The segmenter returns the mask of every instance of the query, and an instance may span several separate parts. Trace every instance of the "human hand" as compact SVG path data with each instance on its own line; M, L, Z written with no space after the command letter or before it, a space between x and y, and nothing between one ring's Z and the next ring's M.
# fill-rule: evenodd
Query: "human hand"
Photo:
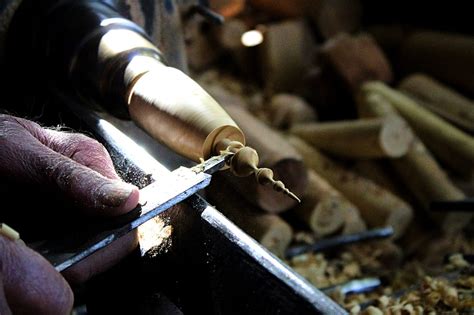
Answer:
M137 187L123 182L116 173L109 155L103 146L96 141L81 134L67 133L43 128L31 121L7 115L0 115L0 177L10 179L20 183L46 186L55 193L64 195L71 200L86 214L105 217L123 214L135 208L138 203L139 192ZM23 244L0 238L0 314L8 314L7 309L8 304L14 313L20 312L19 305L26 307L24 313L44 314L63 314L65 310L72 305L72 295L70 289L64 280L46 260ZM93 275L105 270L134 249L137 243L136 234L131 233L64 272L64 276L72 283L83 282Z
M0 235L0 315L19 314L42 314L61 315L70 313L73 305L73 294L69 286L62 276L40 255L29 248L20 240L15 241Z

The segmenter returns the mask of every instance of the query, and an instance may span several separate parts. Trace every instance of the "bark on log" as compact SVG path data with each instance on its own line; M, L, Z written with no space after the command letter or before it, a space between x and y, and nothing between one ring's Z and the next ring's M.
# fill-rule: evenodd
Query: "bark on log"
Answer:
M322 71L331 71L336 73L345 83L348 88L352 91L356 91L364 82L372 80L380 80L389 83L392 79L392 71L389 63L384 54L375 41L370 35L365 34L354 36L350 36L346 34L341 34L325 42L321 50L321 57L325 65Z

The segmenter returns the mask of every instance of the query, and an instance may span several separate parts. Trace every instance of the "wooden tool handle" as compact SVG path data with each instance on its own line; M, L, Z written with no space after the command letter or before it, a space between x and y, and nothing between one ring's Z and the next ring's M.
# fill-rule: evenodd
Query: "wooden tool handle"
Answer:
M224 139L234 140L245 144L245 137L237 125L209 94L204 91L199 85L179 70L161 65L142 75L131 85L128 99L129 111L132 119L152 136L178 153L193 160L198 161L202 158L206 159L213 155L219 154L215 149L218 142Z

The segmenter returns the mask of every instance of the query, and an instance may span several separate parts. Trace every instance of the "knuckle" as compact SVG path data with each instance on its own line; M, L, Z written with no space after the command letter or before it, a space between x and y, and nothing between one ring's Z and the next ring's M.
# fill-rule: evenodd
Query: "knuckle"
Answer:
M75 134L74 139L73 138L74 145L77 151L102 152L105 151L105 147L100 143L98 141L83 134Z
M64 155L73 159L76 159L77 157L81 157L89 152L96 150L97 145L94 140L82 134L77 133L71 134L66 134L62 132L57 135L58 139L57 144L55 150Z
M93 164L102 164L108 160L109 156L108 152L102 144L96 140L81 134L78 134L74 140L73 148L71 148L69 156L74 160L86 166Z

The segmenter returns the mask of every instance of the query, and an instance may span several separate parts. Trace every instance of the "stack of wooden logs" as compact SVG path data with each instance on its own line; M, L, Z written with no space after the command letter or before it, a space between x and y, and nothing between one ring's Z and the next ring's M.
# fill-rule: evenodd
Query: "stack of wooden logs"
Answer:
M439 235L452 235L460 232L473 221L470 213L430 210L431 202L464 200L468 190L459 188L452 181L459 178L473 185L474 164L474 102L465 95L474 95L474 37L463 35L414 30L398 36L393 35L393 28L375 27L363 28L361 24L362 6L359 1L311 0L286 1L266 0L249 0L246 5L239 6L243 1L214 1L215 8L229 6L242 9L227 15L230 20L222 26L213 26L208 34L219 47L208 47L214 51L223 51L212 65L220 65L219 71L196 69L196 79L228 112L246 134L247 144L259 151L262 167L273 168L277 179L303 199L301 205L256 183L253 179L243 180L224 173L215 177L208 192L208 199L258 241L281 257L293 238L293 231L301 227L287 224L296 218L317 238L359 232L369 228L392 226L395 232L393 241L399 242L421 226ZM263 43L256 47L244 47L239 38L245 31L259 29L264 36ZM225 72L222 64L233 64L229 69L241 75L240 81ZM198 64L199 57L190 54L190 64ZM396 60L390 60L384 50L389 49L391 58L396 51Z

